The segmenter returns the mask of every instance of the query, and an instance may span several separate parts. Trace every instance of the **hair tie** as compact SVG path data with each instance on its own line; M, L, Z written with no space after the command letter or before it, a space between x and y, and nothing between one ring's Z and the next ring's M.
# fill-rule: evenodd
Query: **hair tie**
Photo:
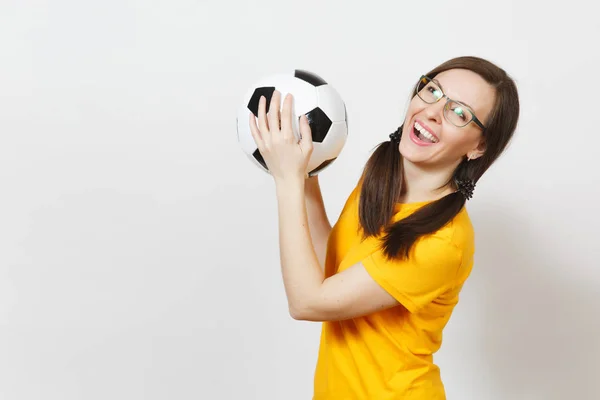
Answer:
M399 143L400 142L401 132L401 127L398 128L398 129L389 135L390 141L393 142Z
M464 196L466 200L468 200L472 198L474 189L475 187L475 183L473 180L467 179L462 179L460 180L456 180L456 184L459 192Z

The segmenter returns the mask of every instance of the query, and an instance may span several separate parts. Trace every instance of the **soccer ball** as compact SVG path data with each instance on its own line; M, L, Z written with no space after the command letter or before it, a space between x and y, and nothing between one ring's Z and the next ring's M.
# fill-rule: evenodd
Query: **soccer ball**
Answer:
M258 149L250 131L249 120L250 111L257 117L259 98L264 95L267 101L267 113L274 90L278 90L281 94L282 104L287 93L291 93L294 98L294 105L293 132L299 140L299 117L304 113L307 117L311 130L313 142L313 151L308 166L308 175L313 176L319 174L336 159L344 147L348 133L347 114L345 104L338 92L321 77L311 72L303 70L295 70L291 73L278 74L260 80L248 90L239 109L237 119L237 129L238 141L242 149L254 164L265 172L269 173L268 168Z

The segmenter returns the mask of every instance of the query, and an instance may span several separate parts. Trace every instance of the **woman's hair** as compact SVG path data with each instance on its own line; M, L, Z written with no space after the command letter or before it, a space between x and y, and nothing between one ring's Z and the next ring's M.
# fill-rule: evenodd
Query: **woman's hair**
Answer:
M359 218L364 237L375 236L382 233L384 254L390 258L401 258L408 257L410 249L417 239L424 235L434 233L453 219L465 205L466 196L458 190L422 207L411 215L392 224L394 209L403 192L402 156L399 152L397 142L391 140L380 143L367 162L361 177L362 184L359 201ZM467 69L479 75L496 90L495 103L487 122L484 135L485 151L482 156L474 160L463 160L454 172L453 179L448 183L456 189L456 180L466 180L475 183L503 152L510 141L516 128L520 110L518 92L514 82L503 69L486 60L475 57L459 57L446 61L425 75L432 78L442 72L453 69ZM402 132L402 125L398 132Z

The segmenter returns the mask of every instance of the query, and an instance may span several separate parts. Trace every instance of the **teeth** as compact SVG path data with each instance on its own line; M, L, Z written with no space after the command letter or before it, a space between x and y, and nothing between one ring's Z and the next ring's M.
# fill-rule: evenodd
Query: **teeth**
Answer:
M437 143L438 140L423 127L417 122L415 124L415 128L425 137L432 141L432 142Z

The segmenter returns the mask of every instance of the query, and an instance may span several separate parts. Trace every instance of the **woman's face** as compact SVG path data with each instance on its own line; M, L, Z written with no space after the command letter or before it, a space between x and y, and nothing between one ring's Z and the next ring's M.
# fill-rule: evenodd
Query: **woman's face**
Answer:
M471 71L462 69L454 69L440 73L433 79L434 83L424 87L420 93L429 100L440 97L441 93L463 104L457 108L457 103L451 103L452 107L447 112L448 119L444 116L447 99L443 97L438 101L431 104L422 100L419 96L414 95L408 109L400 143L398 148L404 159L422 167L433 168L455 168L465 156L474 159L479 157L483 154L484 148L482 129L473 121L462 127L458 127L450 122L449 119L459 123L461 119L467 120L470 110L479 119L485 127L495 102L495 90L482 78L477 74Z

